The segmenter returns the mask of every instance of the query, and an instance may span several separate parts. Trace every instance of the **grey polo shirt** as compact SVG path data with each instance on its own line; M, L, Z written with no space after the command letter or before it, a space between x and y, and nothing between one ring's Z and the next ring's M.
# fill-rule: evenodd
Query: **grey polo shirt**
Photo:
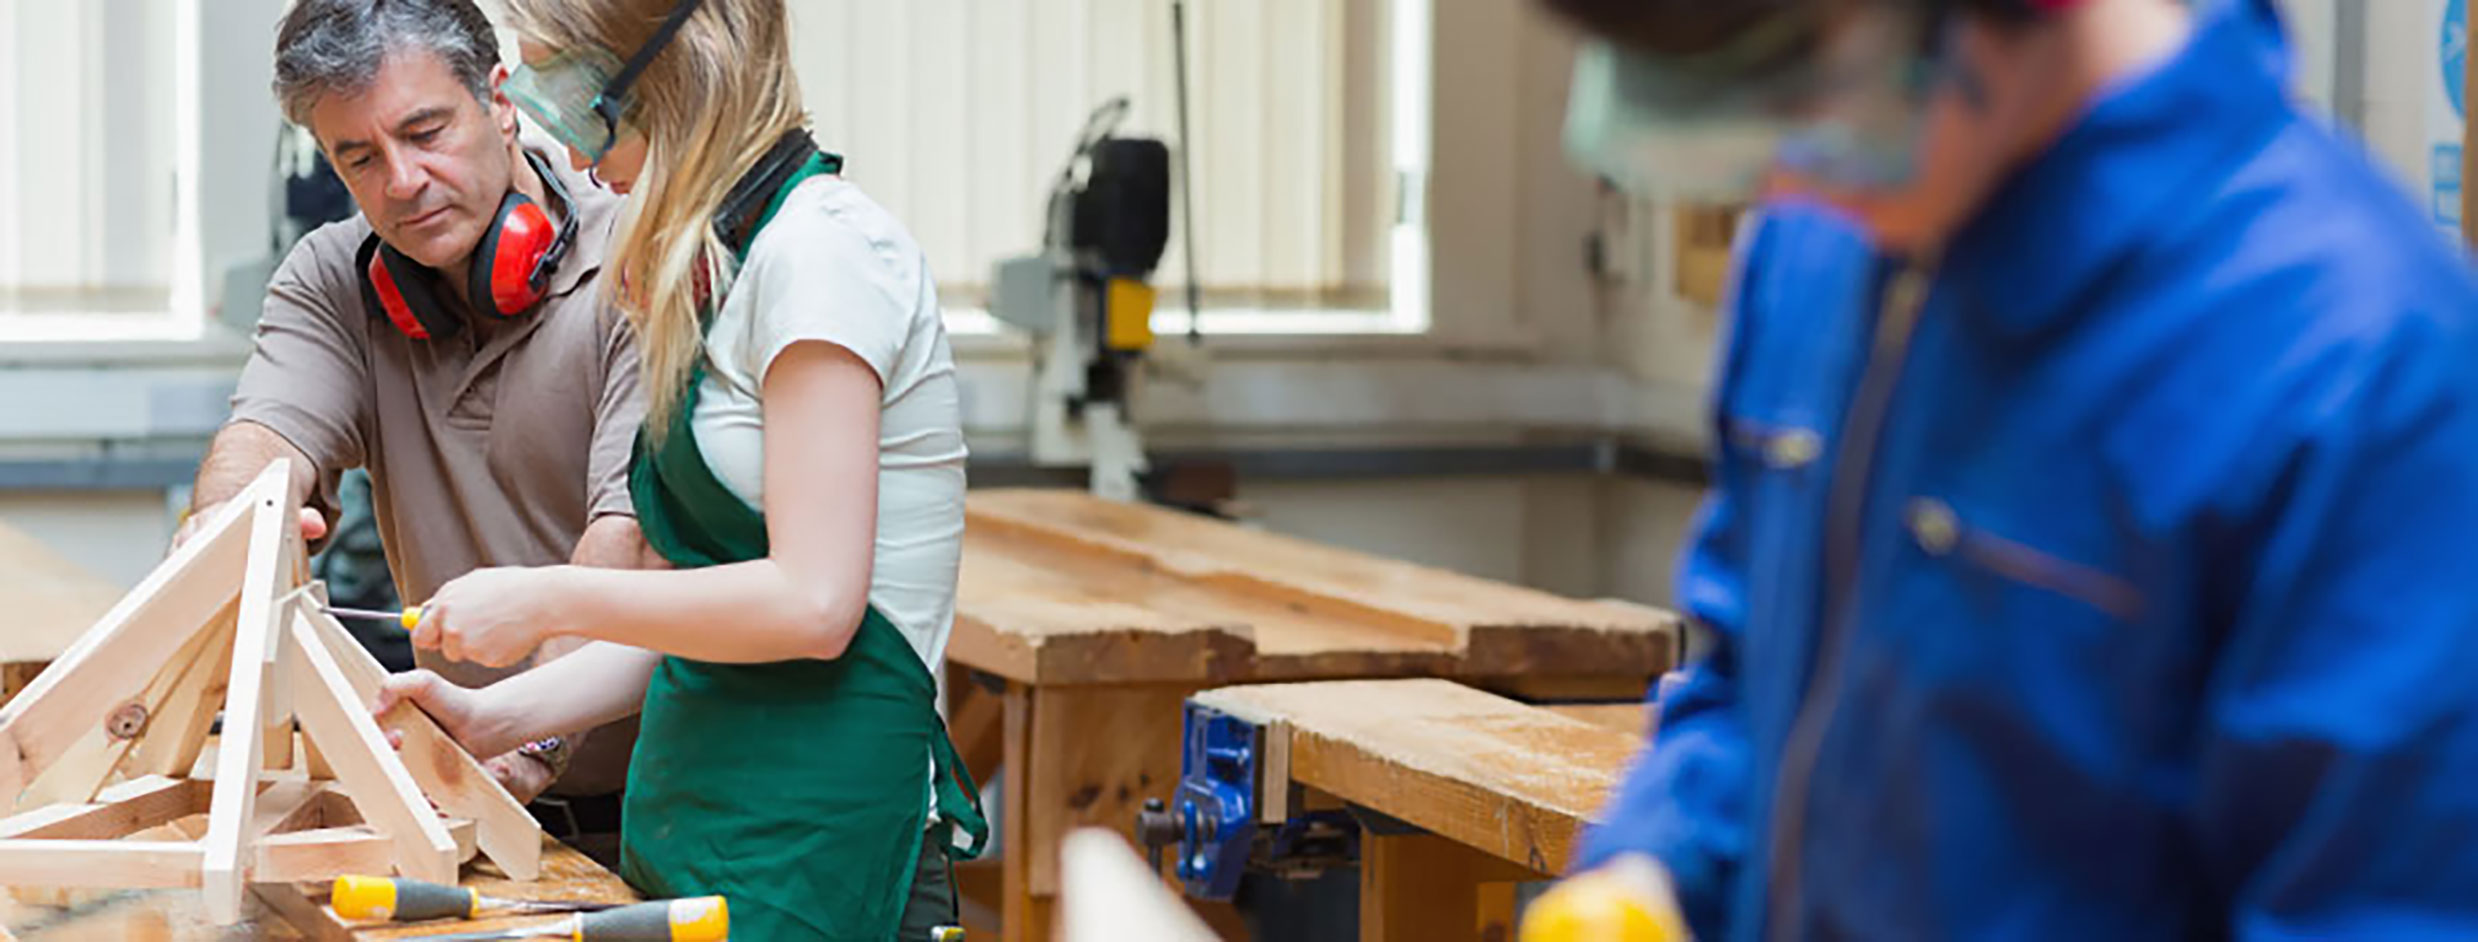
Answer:
M535 311L515 319L467 318L467 329L448 339L414 340L365 308L354 256L372 228L360 217L322 227L304 237L273 275L253 350L233 399L231 420L262 424L302 450L320 471L319 502L330 502L337 474L358 465L371 471L375 515L399 595L410 602L430 598L445 582L479 567L565 564L590 520L606 514L632 514L626 471L642 412L633 335L597 284L620 200L567 169L563 155L545 154L572 198L579 225L574 244ZM591 735L559 792L603 792L620 785L627 735ZM416 656L460 685L479 686L512 672L445 660L426 650Z

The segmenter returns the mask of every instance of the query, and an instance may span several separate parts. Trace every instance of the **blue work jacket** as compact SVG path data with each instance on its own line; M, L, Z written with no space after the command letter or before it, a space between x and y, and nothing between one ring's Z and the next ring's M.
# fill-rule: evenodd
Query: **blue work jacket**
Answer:
M1715 646L1661 697L1661 726L1579 855L1583 866L1636 850L1665 861L1701 939L2478 938L2478 291L2460 253L2351 142L2288 99L2287 53L2269 0L2202 0L2182 49L2096 98L2053 146L2012 174L1924 274L1884 259L1846 222L1814 206L1771 206L1745 235L1714 411L1715 484L1681 563L1679 603L1713 631Z

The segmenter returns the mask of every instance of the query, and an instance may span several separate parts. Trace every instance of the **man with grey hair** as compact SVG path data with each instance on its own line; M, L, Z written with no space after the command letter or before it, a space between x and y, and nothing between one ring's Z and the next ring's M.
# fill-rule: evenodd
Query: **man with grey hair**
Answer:
M312 132L362 213L305 235L275 274L228 422L216 435L195 481L191 519L233 496L269 462L290 460L305 536L320 538L333 514L334 483L343 469L367 467L389 567L406 601L425 600L448 580L480 567L559 564L626 568L646 559L625 485L631 445L641 419L635 350L624 321L596 287L618 201L519 138L517 111L499 89L506 76L489 22L471 0L299 0L281 23L274 90L288 119ZM572 735L486 760L520 799L552 791L535 809L555 833L588 846L618 831L616 797L633 731L605 728L580 744ZM426 665L469 687L488 683L501 673L424 654Z

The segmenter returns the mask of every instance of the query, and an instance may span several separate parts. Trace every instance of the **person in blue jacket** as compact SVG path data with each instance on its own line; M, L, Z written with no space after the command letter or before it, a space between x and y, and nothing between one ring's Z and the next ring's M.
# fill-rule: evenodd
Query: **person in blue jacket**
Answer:
M1714 486L1681 562L1679 600L1711 632L1711 648L1659 697L1660 727L1579 853L1578 871L1641 854L1665 868L1690 925L1702 939L2478 938L2478 368L2478 290L2462 254L2356 146L2292 101L2283 33L2271 0L1550 0L1595 32L1579 65L1568 138L1587 164L1649 189L1712 195L1761 184L1768 197L1743 233L1713 418Z

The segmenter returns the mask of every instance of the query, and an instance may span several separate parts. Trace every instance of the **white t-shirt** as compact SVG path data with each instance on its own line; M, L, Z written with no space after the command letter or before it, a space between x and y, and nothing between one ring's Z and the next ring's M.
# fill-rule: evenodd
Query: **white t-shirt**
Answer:
M899 629L935 678L951 628L965 518L966 456L952 355L925 255L896 219L845 179L822 175L800 183L755 240L707 336L704 379L690 424L697 443L720 482L755 508L764 509L762 379L774 359L795 342L817 340L843 346L869 365L882 381L877 530L869 601Z

